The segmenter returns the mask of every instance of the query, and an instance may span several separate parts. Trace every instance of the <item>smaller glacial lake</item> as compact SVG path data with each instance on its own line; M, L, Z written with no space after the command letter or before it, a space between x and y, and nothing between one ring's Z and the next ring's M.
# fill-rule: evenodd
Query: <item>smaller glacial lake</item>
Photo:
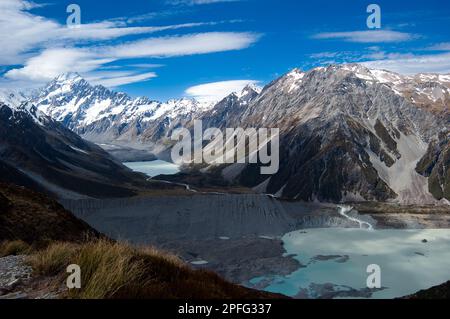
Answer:
M150 177L161 175L172 175L177 174L180 170L178 165L168 162L160 160L154 160L156 161L134 162L128 162L122 163L134 171L146 174Z

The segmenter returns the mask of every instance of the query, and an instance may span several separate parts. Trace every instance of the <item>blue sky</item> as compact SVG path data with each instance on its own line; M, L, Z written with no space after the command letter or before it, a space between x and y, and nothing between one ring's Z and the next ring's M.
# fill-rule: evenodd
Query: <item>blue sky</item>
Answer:
M447 0L407 1L353 1L233 0L73 0L67 1L37 0L33 2L22 0L0 0L0 9L3 13L0 17L0 86L20 88L41 86L60 72L78 72L90 81L129 93L134 96L143 95L162 100L184 96L206 98L235 90L250 82L263 85L296 67L307 70L313 67L332 63L363 62L372 67L384 68L403 73L430 72L450 73L450 4ZM368 30L366 7L374 2L381 7L381 30ZM81 28L67 28L66 20L69 15L65 9L71 2L81 7Z

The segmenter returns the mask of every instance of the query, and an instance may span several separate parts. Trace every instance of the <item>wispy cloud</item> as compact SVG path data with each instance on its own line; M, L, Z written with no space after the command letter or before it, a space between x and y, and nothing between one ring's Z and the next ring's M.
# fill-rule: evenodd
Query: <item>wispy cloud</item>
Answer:
M128 27L122 27L121 21L106 21L95 23L90 23L82 24L76 28L71 28L40 16L33 15L26 11L32 6L21 0L1 0L0 7L2 14L0 18L0 28L2 32L0 39L0 64L7 65L21 64L27 56L25 53L31 50L65 44L81 44L89 42L110 40L131 35L148 34L158 32L218 24L214 22L208 22L190 23L162 26Z
M363 64L371 68L384 69L403 74L432 73L450 73L450 52L441 54L401 57L397 57L380 60L363 62Z
M226 2L232 2L243 1L241 0L168 0L165 2L170 4L177 5L191 5L189 6L197 5L201 5L217 3Z
M359 51L320 52L309 55L310 58L314 60L314 63L305 65L306 68L313 67L319 65L354 63L360 63L372 68L379 69L385 69L404 74L429 73L450 73L450 49L448 52L435 54L423 54L423 49L415 53L409 52L391 52L380 47L376 46L370 46L363 50ZM444 46L439 46L443 52Z
M427 50L434 51L450 51L450 42L443 42L445 43L440 43L432 46L428 48L427 49Z
M244 49L256 42L261 35L252 33L215 32L205 33L147 39L116 46L107 49L105 55L120 58L157 57L169 57L211 53Z
M252 84L256 85L260 81L252 80L234 80L230 81L225 81L208 83L195 86L189 88L184 92L189 96L195 98L200 101L217 101L222 99L234 92L241 92L247 85Z
M108 58L102 58L93 53L88 50L71 48L57 48L44 50L42 53L27 60L23 67L12 69L5 74L5 77L14 80L28 80L36 82L44 82L52 79L62 73L70 72L77 72L84 73L92 71L102 66L103 65L114 61L114 59Z
M163 64L144 63L137 63L135 64L131 64L127 65L128 67L141 68L147 69L152 68L158 68L166 66Z
M98 72L93 76L87 76L86 79L91 83L96 84L100 84L107 87L114 88L120 86L137 82L141 82L149 80L158 76L153 72L142 73L140 74L136 74L129 72L130 73L123 72L116 75L109 72L103 76Z
M144 58L158 58L202 54L244 49L258 40L259 35L251 33L237 33L215 32L197 34L146 39L113 46L100 46L81 48L58 48L46 49L42 53L27 60L23 67L12 69L5 74L6 78L17 80L28 80L39 82L45 82L62 73L70 71L82 73L91 72L107 64L121 59Z
M0 28L2 32L0 39L0 65L11 66L21 65L10 70L4 74L5 78L23 83L27 81L37 84L47 81L64 72L72 71L93 77L107 70L119 70L118 65L109 65L110 63L125 59L144 58L162 58L229 51L245 49L260 39L260 34L248 32L212 32L156 37L149 37L149 35L158 32L208 26L226 23L228 21L186 23L162 26L129 26L132 20L115 19L93 23L82 24L77 28L69 28L53 20L33 14L29 11L37 6L33 2L22 0L0 0ZM155 76L154 72L143 72L143 69L154 68L155 64L139 62L139 67L127 61L122 70L128 73L119 76L111 71L109 79L105 73L96 77L106 85L115 85L151 78ZM132 35L140 35L140 39L112 45L110 41ZM145 20L146 16L135 18Z
M367 43L377 43L400 42L409 41L417 38L417 35L402 32L386 30L369 30L365 31L361 31L339 32L331 32L319 33L312 36L313 39L331 39L340 40L348 42Z
M121 21L127 24L139 23L150 20L154 20L164 18L175 16L183 14L186 14L190 12L190 9L175 9L171 8L170 10L166 10L151 12L144 13L132 16L127 16L115 18L110 21Z

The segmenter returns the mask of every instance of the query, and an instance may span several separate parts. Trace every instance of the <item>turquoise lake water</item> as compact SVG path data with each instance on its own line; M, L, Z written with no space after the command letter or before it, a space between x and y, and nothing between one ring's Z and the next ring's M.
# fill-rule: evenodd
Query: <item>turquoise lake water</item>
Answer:
M179 172L179 166L175 164L168 162L160 160L154 160L156 161L136 162L130 162L122 163L134 171L139 172L146 174L151 177L159 175L173 175Z
M290 296L300 298L318 298L322 297L335 298L393 298L407 295L445 282L450 280L450 229L398 230L374 230L333 228L331 229L310 229L288 233L282 238L287 254L292 255L305 267L298 270L287 276L258 277L252 280L251 284L266 283L264 290L281 293ZM382 290L373 291L369 290L366 283L368 277L367 266L373 264L380 265Z

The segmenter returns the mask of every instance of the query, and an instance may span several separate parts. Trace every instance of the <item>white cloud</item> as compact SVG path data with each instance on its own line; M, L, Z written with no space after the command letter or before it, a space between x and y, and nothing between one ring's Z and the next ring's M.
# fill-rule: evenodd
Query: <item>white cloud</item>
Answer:
M248 47L254 43L259 39L260 35L252 33L215 32L205 33L147 39L125 44L112 47L108 50L107 55L119 58L156 57L168 57L211 53L243 49Z
M51 49L45 50L39 55L31 58L27 60L25 65L21 68L13 69L9 71L5 74L5 77L15 80L28 80L36 82L45 82L54 78L62 73L71 72L75 72L84 73L92 71L98 68L104 64L112 62L115 59L107 58L101 58L92 53L87 50L79 49L69 49L64 48L60 49Z
M395 31L385 30L368 30L366 31L337 32L332 32L315 34L312 38L317 39L333 39L342 40L347 42L370 43L397 42L410 41L418 36L412 34Z
M39 43L53 34L54 30L58 28L58 24L53 21L45 19L41 17L30 14L24 11L33 7L27 2L16 0L2 0L0 3L0 28L1 32L0 43L0 64L6 65L15 64L22 62L24 58L23 54L28 50L32 49Z
M100 84L107 87L112 88L132 83L146 81L151 79L157 77L156 73L150 72L139 74L128 73L119 74L115 75L109 72L101 76L97 73L92 77L87 76L86 79L93 84Z
M363 64L371 68L384 69L403 74L432 73L450 73L450 53L444 53L442 54L407 57L403 57L372 61L364 62Z
M247 85L251 84L255 85L260 82L253 80L233 80L231 81L225 81L208 83L195 86L188 88L185 92L188 96L192 97L200 101L218 101L224 98L230 94L234 92L241 92Z

